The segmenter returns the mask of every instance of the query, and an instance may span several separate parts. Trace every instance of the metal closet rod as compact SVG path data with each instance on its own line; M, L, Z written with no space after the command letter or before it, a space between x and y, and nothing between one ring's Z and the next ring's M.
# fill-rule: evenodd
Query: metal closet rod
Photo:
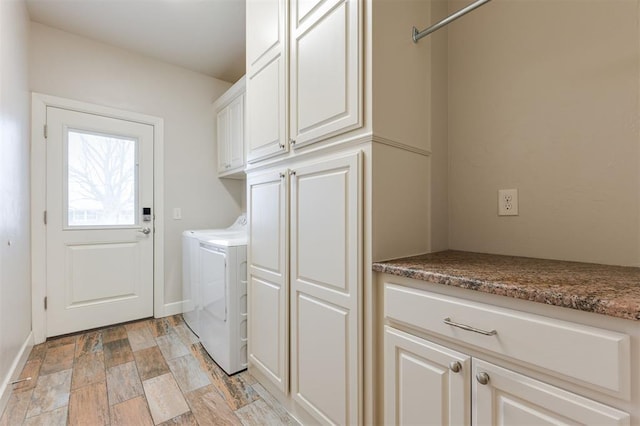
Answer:
M418 29L414 26L412 35L414 43L416 43L422 38L430 34L447 25L457 19L483 5L492 0L477 0L477 1L458 11L422 31L418 31Z

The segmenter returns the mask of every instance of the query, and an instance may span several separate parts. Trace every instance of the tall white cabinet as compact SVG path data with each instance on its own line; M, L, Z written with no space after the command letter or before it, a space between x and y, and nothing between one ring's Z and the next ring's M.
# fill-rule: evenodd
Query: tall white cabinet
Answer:
M624 426L634 423L631 416L640 412L637 397L630 393L634 364L631 359L634 336L627 333L625 321L591 314L596 327L552 317L535 313L463 298L465 292L476 298L473 292L380 273L378 286L383 306L382 342L384 382L380 395L384 401L384 424L490 425L548 425L571 424ZM512 300L499 296L482 294L477 298L505 305L513 304ZM519 306L542 311L549 307L527 301ZM575 316L582 321L591 315L579 311ZM572 316L574 312L563 313Z
M425 133L405 138L385 124L384 136L375 133L373 92L377 89L397 84L396 78L370 78L375 71L373 56L390 63L398 52L419 54L426 51L410 42L401 48L384 45L374 49L372 18L375 8L380 13L400 7L407 18L414 16L423 5L409 1L392 7L387 0L248 0L247 5L247 91L246 95L247 169L247 201L250 235L248 250L249 278L249 370L303 423L340 424L376 423L373 386L376 355L369 348L374 346L371 262L385 256L401 256L429 249L427 226L421 221L428 216L429 136ZM379 35L409 33L401 19L379 29ZM404 106L424 105L427 92L420 91L403 97ZM398 231L391 242L383 233L391 223ZM418 70L408 83L425 79L425 70Z
M359 343L362 282L360 241L362 232L361 209L362 190L361 177L361 153L353 153L297 163L290 168L250 176L247 183L249 192L248 209L250 219L250 283L249 358L255 367L282 392L290 391L293 400L321 422L339 424L358 423L362 348Z

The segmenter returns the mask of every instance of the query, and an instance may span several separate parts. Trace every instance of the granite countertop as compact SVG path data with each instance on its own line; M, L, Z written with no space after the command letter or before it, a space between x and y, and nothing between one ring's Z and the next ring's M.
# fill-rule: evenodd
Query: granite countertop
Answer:
M451 250L440 252L374 263L373 271L417 279L433 283L452 286L590 312L627 319L640 321L640 268L583 263L455 251Z

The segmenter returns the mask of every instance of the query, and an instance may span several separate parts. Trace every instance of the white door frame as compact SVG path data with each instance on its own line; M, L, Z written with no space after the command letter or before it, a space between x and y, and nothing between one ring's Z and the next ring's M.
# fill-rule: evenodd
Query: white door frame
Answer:
M44 127L46 123L46 107L55 107L132 121L153 126L154 162L154 208L155 218L154 225L157 230L154 237L154 317L164 317L164 221L163 176L164 162L163 145L164 139L163 128L165 121L161 118L88 103L32 92L31 160L31 239L32 328L35 344L44 342L46 338L46 316L44 305L47 285L46 262L46 227L44 223L44 212L46 208L46 141L44 133Z

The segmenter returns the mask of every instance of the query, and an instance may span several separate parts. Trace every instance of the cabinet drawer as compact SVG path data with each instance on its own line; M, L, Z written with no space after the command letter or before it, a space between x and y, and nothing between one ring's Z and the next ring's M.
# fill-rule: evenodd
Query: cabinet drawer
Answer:
M630 392L630 337L624 334L471 301L446 296L385 282L384 287L384 306L385 318L437 335L489 351L578 380L594 388L628 399ZM476 331L462 328L456 324L473 327ZM477 331L486 331L487 335Z

